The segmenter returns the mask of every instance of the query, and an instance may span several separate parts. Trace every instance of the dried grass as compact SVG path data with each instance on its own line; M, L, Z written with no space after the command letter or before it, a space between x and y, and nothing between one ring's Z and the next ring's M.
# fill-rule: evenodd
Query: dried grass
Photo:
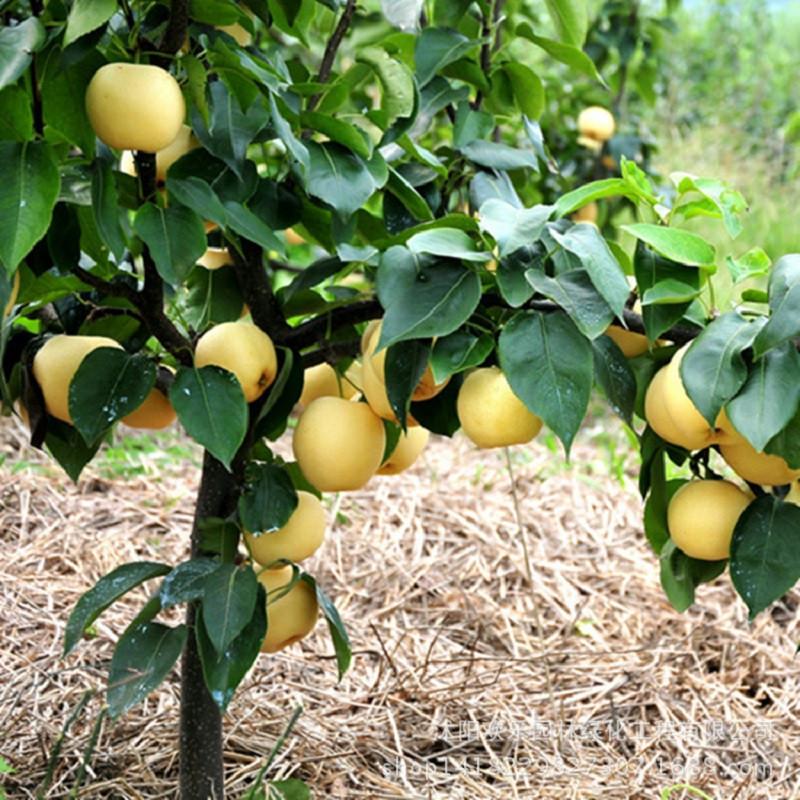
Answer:
M298 702L306 708L273 771L273 777L300 776L319 798L657 798L663 786L691 782L717 799L800 797L798 705L796 592L750 624L726 577L700 590L698 606L682 616L670 609L659 588L657 565L642 536L639 503L631 488L581 471L598 453L579 445L571 470L552 469L554 456L539 446L514 451L516 483L531 550L535 583L529 585L502 452L477 452L459 437L454 443L434 442L419 465L400 477L376 479L363 491L338 497L324 553L310 567L335 600L350 629L355 663L339 687L324 625L307 641L275 657L262 656L228 709L225 744L228 794L237 798L253 778ZM128 559L182 560L198 475L179 464L153 479L107 480L91 470L76 488L55 472L9 470L16 453L33 459L16 424L5 420L0 428L0 451L9 456L0 485L0 753L17 771L4 780L9 798L33 798L66 720L87 688L102 689L113 643L146 595L142 591L110 608L97 622L97 636L66 659L59 657L64 624L76 599L101 575ZM143 704L101 731L82 798L173 798L177 772L177 683L175 674ZM102 700L98 693L66 734L47 798L67 797ZM534 597L543 631L536 629Z

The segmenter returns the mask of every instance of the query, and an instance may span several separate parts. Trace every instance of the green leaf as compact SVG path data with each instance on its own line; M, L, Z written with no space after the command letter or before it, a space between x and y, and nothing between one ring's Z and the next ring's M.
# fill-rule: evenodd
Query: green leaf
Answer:
M638 223L621 226L621 229L648 245L663 256L684 265L709 267L714 265L716 255L714 247L701 237L688 231L647 223Z
M470 39L453 30L442 28L426 27L416 39L415 50L416 75L419 86L424 87L443 67L456 61L477 47L481 42Z
M737 257L729 256L726 257L726 263L733 279L734 285L749 279L763 276L769 274L772 263L771 260L765 251L758 246L749 250L741 256Z
M670 541L667 513L669 502L675 493L686 481L682 479L666 481L662 475L661 479L653 482L646 500L643 517L645 534L655 553L660 554L666 543L671 543L671 550L675 546ZM691 600L687 606L691 604Z
M388 400L404 431L407 426L407 417L412 395L425 371L430 353L430 343L426 341L414 340L397 343L388 348L386 356L384 373Z
M381 85L383 94L381 110L385 115L384 125L387 129L397 118L412 116L415 108L415 88L413 75L406 65L390 56L385 50L379 47L372 46L361 48L357 51L356 60L369 65L375 73Z
M10 272L14 271L22 260L47 231L59 192L60 180L55 153L48 144L41 142L0 142L0 265Z
M329 630L334 646L336 656L339 681L343 677L349 668L352 658L351 644L344 624L335 606L319 584L313 577L306 573L301 573L300 579L305 581L314 589L319 606L328 623Z
M173 628L154 622L130 625L117 643L112 659L109 675L107 696L110 716L116 718L141 701L165 679L181 654L187 635L187 629L184 624Z
M373 148L370 140L359 128L344 121L323 113L311 111L305 111L301 116L301 124L306 128L323 135L351 150L358 155L367 159L371 157Z
M767 494L758 498L747 507L741 515L734 530L731 548L730 569L731 579L738 593L748 606L750 620L791 589L800 577L800 551L797 546L797 534L800 529L800 508L791 503L783 502L775 496Z
M712 205L722 219L731 238L735 238L742 232L743 228L739 216L748 210L747 202L740 192L732 189L721 180L696 177L687 173L672 173L671 178L680 194L693 193L698 193ZM682 203L679 202L675 205L673 213L682 213Z
M113 16L117 9L117 0L75 0L69 13L63 41L64 48L81 37L103 25Z
M289 779L269 782L269 800L310 800L311 796L310 788L301 780L294 778ZM397 0L389 0L393 3Z
M545 256L543 249L537 246L525 246L517 249L500 259L495 270L495 277L500 293L505 301L513 308L522 307L536 292L526 277L528 271L532 269L541 270Z
M749 371L741 353L751 345L764 320L748 320L736 312L728 312L711 322L693 342L682 358L680 368L681 380L692 402L711 426L715 427L717 418L722 408L743 387Z
M678 264L660 256L641 242L637 242L634 258L634 270L640 294L646 294L659 284L674 281L693 286L699 290L701 283L701 274L698 270ZM687 301L679 304L657 305L643 305L642 316L649 340L653 342L664 332L673 326L683 317L690 305Z
M284 251L284 244L264 222L242 203L227 200L224 205L225 209L227 227L233 230L248 239L260 245L266 250L276 250L280 252Z
M719 576L725 569L726 561L703 561L691 558L678 549L670 539L663 547L660 554L661 585L670 602L677 611L682 612L689 608L694 601L696 587L701 583L710 581Z
M25 141L33 138L33 118L30 98L28 93L24 88L12 85L0 91L0 140L9 141Z
M257 584L255 599L250 619L235 638L220 652L216 651L208 633L204 615L209 612L204 607L199 610L195 633L205 682L212 698L221 711L225 711L237 688L257 658L267 630L266 595L263 587Z
M412 402L410 408L411 414L421 425L432 433L443 436L450 437L459 429L460 425L457 413L457 398L459 389L463 381L462 375L458 374L453 376L444 389L431 399L418 402Z
M169 394L169 398L186 432L227 467L243 442L247 430L248 410L241 386L235 375L219 367L208 366L200 368L179 368Z
M481 293L480 280L476 273L456 262L417 256L404 247L394 246L384 253L377 274L376 286L378 297L385 310L379 349L404 340L442 336L452 333L468 319L477 307Z
M563 312L545 314L540 312L524 311L516 314L504 327L499 340L500 366L515 394L556 433L563 443L568 455L575 435L585 415L592 387L594 367L591 345Z
M643 292L641 300L643 306L652 305L665 305L688 304L698 296L701 290L692 284L674 279L667 279L659 282L652 287Z
M166 208L162 208L152 203L145 203L137 212L133 222L134 232L146 243L160 276L170 285L175 287L184 281L190 270L206 250L207 243L203 220L193 211L180 205L172 205Z
M237 321L242 316L244 302L234 268L226 266L214 270L198 267L191 271L186 283L187 292L186 301L186 322L197 330L203 330L214 324Z
M74 425L88 445L94 443L116 422L137 409L145 401L156 382L156 367L145 354L131 355L121 349L102 347L90 352L82 361L69 386L69 409Z
M800 335L800 264L799 257L793 254L782 258L777 261L770 276L768 291L769 291L770 317L754 342L754 355L759 358L770 349L779 345Z
M284 527L297 507L298 497L289 475L279 466L271 464L252 464L247 472L245 487L240 497L238 505L239 516L244 530L256 535L269 533Z
M270 107L272 124L276 132L288 151L295 159L299 163L301 173L304 177L308 171L310 164L310 155L307 147L299 138L295 136L290 125L282 115L277 105L274 95L270 95Z
M202 603L204 626L210 640L217 653L221 655L231 643L242 631L251 619L258 594L258 582L254 571L248 566L239 566L229 563L222 563L206 578Z
M576 47L580 47L585 40L588 27L588 16L586 0L546 0L547 7L557 31L560 40Z
M524 168L529 168L539 172L538 160L534 152L511 147L505 144L491 141L475 140L460 148L461 153L467 158L475 163L488 168L500 170L506 170Z
M402 175L393 168L389 166L389 178L387 184L387 190L401 201L405 208L419 221L431 221L434 217L430 207L426 201Z
M765 448L764 452L782 457L792 469L800 469L800 409L785 427L769 441Z
M414 254L428 254L462 260L479 262L491 260L492 254L478 251L475 243L469 235L462 230L451 228L442 227L425 231L412 235L406 242L406 247Z
M306 178L306 188L309 194L322 200L330 205L342 216L352 215L362 207L379 186L365 161L340 145L330 142L319 144L308 140L306 144L309 157L309 166Z
M170 569L167 565L155 562L144 561L124 564L104 576L78 600L67 622L65 630L63 656L68 655L81 639L84 633L99 615L114 602L131 590L145 581L169 573Z
M540 270L528 270L525 274L527 280L536 291L559 305L568 315L584 336L591 340L595 340L605 332L615 315L593 284L589 275L585 270L577 269L560 273L553 279Z
M171 168L167 177L166 186L167 194L177 202L201 216L205 220L209 220L224 228L228 223L226 211L222 203L213 188L202 178L194 176L189 176L178 178L173 177Z
M435 383L440 384L453 375L478 366L484 362L494 348L494 339L490 334L484 333L478 336L463 330L458 330L447 336L441 337L436 340L431 351L430 365Z
M591 345L593 351L595 380L605 395L614 412L631 426L632 422L637 390L635 378L627 359L617 345L607 336L601 336L592 341Z
M594 63L589 56L576 46L538 36L534 32L530 24L526 22L519 25L516 30L516 36L525 38L541 48L556 60L567 65L576 71L605 85L605 83L596 68Z
M202 598L206 579L219 565L217 561L210 558L194 558L179 564L170 571L163 580L159 589L159 596L162 608L167 608L182 603L191 602Z
M85 466L90 462L99 448L100 442L87 445L80 433L72 426L53 418L48 418L45 442L46 447L71 479L76 483Z
M576 211L591 202L608 197L624 196L636 200L638 196L628 182L621 178L610 178L592 182L579 187L561 196L557 201L554 208L554 218L561 218Z
M92 211L97 229L104 242L119 263L127 249L120 222L120 210L114 174L109 163L97 159L92 166Z
M800 373L800 356L791 341L770 350L750 368L750 373L742 389L725 409L734 427L760 452L773 437L783 429L792 418L800 405L800 382L797 378Z
M501 258L522 247L533 245L539 239L554 207L546 205L537 205L530 208L519 208L501 199L490 198L480 206L479 221L481 229L487 231L498 243Z
M552 237L566 250L576 256L590 277L595 287L608 304L617 317L622 317L630 289L622 268L603 237L595 226L581 224L570 227L563 235L552 229Z
M508 78L511 85L517 107L527 117L534 120L540 118L545 106L545 91L541 79L529 67L517 62L506 62L502 67Z
M37 52L44 45L46 37L45 29L41 22L35 17L29 17L17 25L0 27L0 90L14 83L25 72L31 63L33 54Z

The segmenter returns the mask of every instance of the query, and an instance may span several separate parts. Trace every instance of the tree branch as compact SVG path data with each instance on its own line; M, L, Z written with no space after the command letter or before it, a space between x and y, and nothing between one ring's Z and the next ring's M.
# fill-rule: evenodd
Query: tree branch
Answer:
M356 0L347 0L346 6L326 46L317 78L317 83L328 83L338 49L352 21L356 7ZM307 108L310 112L315 108L321 98L321 94L316 94L309 99Z
M158 48L160 55L152 59L154 64L166 68L169 64L173 56L183 44L186 38L189 18L188 14L189 0L172 0L170 18L163 36Z
M241 255L235 247L230 248L235 274L244 299L249 307L254 322L275 341L280 341L290 333L291 329L287 323L282 309L273 292L269 277L264 268L261 247L243 238Z
M348 357L357 357L360 353L360 339L355 339L342 342L332 343L319 348L302 356L302 362L304 368L312 367L325 362L334 363L341 358Z
M302 350L315 345L326 346L328 334L331 330L381 317L384 310L377 299L356 302L337 308L325 314L320 315L296 327L292 328L276 343L297 350Z

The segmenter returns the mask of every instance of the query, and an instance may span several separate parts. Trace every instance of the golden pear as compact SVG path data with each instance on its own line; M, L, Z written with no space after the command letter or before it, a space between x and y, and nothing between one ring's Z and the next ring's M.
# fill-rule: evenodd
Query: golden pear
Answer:
M147 396L142 405L130 414L122 418L122 422L129 427L137 429L158 430L169 427L176 419L176 413L168 397L159 389L154 387Z
M186 125L181 125L178 135L168 146L156 153L156 180L160 183L166 182L168 169L184 155L199 146L199 142L194 135L192 129ZM135 177L137 173L133 151L125 150L121 155L119 168L121 172Z
M581 110L577 122L579 135L598 142L603 142L611 138L615 131L615 122L614 117L611 112L604 108L599 106L591 106Z
M577 223L584 222L596 223L598 216L598 206L596 202L593 201L576 210L571 216L572 221Z
M205 252L197 261L197 264L211 271L219 269L225 266L229 266L233 264L233 260L228 249L224 248L210 247Z
M737 434L738 440L732 444L720 444L720 452L722 457L738 476L749 482L761 485L775 486L789 484L800 478L800 470L790 468L786 461L779 456L756 451L754 447L746 440Z
M498 366L478 368L469 374L460 388L457 400L457 413L463 431L473 443L482 449L528 443L538 434L542 426L542 420L530 411L512 390L505 376Z
M649 350L649 342L645 335L624 329L617 325L612 324L606 329L605 334L614 341L627 358L631 358L636 357L645 353Z
M246 399L249 404L259 398L274 381L277 371L277 357L271 338L255 324L238 321L218 324L202 335L197 344L195 354L195 364L198 368L209 365L216 365L236 375Z
M126 63L111 63L103 66L93 75L86 92L86 110L91 125L97 136L107 145L116 149L156 153L171 144L180 133L186 111L185 103L178 83L170 73L160 67L149 65Z
M257 578L267 592L267 632L261 647L262 652L273 653L283 649L307 636L315 627L318 616L318 604L315 593L309 584L303 580L297 580L290 590L284 594L284 588L290 584L293 576L293 569L289 565L273 570L263 570L257 573Z
M307 368L304 372L304 378L303 389L299 401L300 405L304 407L317 398L325 396L340 397L350 400L359 393L358 387L361 381L361 373L360 366L357 362L353 362L342 377L330 364L324 363Z
M103 347L123 349L119 343L107 337L99 336L81 336L60 334L50 338L35 354L33 364L33 375L42 391L47 413L59 420L72 424L72 420L69 410L69 390L70 384L82 361L93 350Z
M408 428L407 432L401 433L395 448L376 473L382 475L394 475L402 472L410 467L421 454L428 442L430 433L427 429L418 426Z
M367 404L336 397L321 397L312 401L301 414L294 432L292 443L294 455L304 476L320 491L333 491L354 490L362 488L377 471L381 465L386 444L384 423Z

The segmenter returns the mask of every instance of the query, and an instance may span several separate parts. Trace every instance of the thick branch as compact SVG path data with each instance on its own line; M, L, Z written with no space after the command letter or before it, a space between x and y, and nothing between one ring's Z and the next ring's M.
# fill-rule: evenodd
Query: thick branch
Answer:
M182 46L186 38L189 18L188 14L189 0L172 0L170 18L168 24L158 48L161 55L154 58L152 63L165 68L169 65L171 58Z
M377 299L360 301L334 309L326 314L322 314L290 330L278 343L296 350L302 350L317 344L325 346L329 332L347 325L352 325L381 317L384 313L382 307Z
M275 341L280 341L290 333L291 329L287 323L281 307L274 295L269 278L264 268L261 248L253 243L242 239L243 256L235 247L230 248L237 280L244 299L250 310L254 322Z
M333 343L321 347L302 356L303 367L308 368L326 362L334 364L340 359L346 357L357 357L360 352L360 339L354 339L348 341Z
M352 21L356 7L356 0L347 0L346 6L326 46L317 79L317 83L326 83L330 78L337 52L345 35ZM319 102L321 95L317 94L310 98L308 105L308 111L313 110Z

